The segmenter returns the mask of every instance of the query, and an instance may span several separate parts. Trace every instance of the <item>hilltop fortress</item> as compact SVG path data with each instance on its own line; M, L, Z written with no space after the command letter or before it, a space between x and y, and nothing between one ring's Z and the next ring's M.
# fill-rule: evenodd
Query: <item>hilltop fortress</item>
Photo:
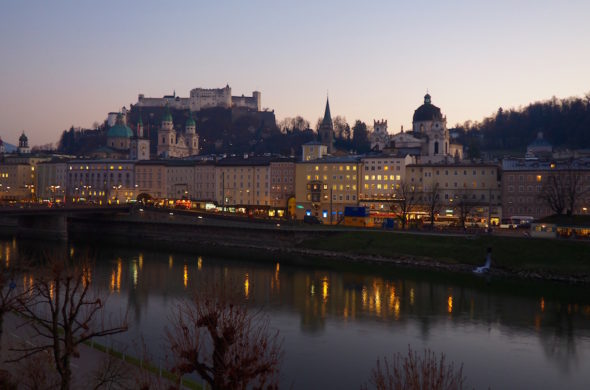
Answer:
M199 88L195 88L190 91L190 97L177 97L175 92L171 95L167 95L161 98L146 97L142 94L138 94L138 101L135 106L138 107L168 107L179 110L189 110L196 113L202 109L217 107L226 108L241 108L256 111L261 111L261 93L257 91L253 91L251 96L231 96L231 86L227 85L223 88L217 88L211 89Z

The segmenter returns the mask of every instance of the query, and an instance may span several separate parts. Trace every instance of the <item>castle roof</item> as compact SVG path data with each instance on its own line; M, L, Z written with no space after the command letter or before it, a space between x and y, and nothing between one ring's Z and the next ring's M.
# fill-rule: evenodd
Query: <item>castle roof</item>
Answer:
M23 142L27 142L28 140L27 136L25 135L24 130L23 132L19 138L19 141Z
M424 97L424 104L417 108L414 113L413 118L413 122L427 121L431 121L435 120L439 121L443 119L440 108L432 104L431 103L431 96L427 93Z
M133 138L133 131L127 126L123 122L121 112L117 116L117 120L115 125L108 130L107 135L108 138Z

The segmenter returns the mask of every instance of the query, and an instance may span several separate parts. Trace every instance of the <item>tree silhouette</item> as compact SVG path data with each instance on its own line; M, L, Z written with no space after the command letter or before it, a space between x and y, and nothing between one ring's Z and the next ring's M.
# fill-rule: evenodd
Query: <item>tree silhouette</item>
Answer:
M28 319L27 323L34 330L36 344L13 348L10 350L19 353L18 357L8 360L8 362L17 362L44 351L50 352L61 381L60 386L61 390L70 389L72 384L71 359L79 356L78 345L92 339L127 331L127 326L124 320L121 325L108 326L98 318L103 312L104 305L102 299L91 290L91 282L90 277L91 263L87 260L73 263L55 255L50 255L47 267L42 267L35 277L31 292L31 297L27 299L19 299L17 310Z
M214 389L241 389L245 388L270 389L277 388L278 375L281 358L281 344L278 338L278 332L270 332L268 318L258 313L251 313L245 306L236 304L223 293L215 294L197 294L192 300L179 303L171 319L172 327L167 330L167 338L175 360L173 371L181 375L196 372Z

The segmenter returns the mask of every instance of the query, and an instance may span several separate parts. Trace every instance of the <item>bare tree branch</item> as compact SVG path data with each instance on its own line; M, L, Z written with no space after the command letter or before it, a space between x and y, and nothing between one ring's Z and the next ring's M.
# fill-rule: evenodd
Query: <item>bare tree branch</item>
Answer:
M222 293L216 294L200 294L192 300L179 303L175 309L171 321L173 326L166 331L168 341L176 361L173 370L181 375L192 372L196 372L215 389L244 388L249 387L270 389L277 388L279 367L282 358L281 347L277 332L270 331L268 318L259 313L250 313L245 306L235 304Z
M90 281L86 275L91 266L88 260L72 263L61 258L57 255L53 255L45 268L36 275L30 299L19 299L17 308L20 313L29 317L29 323L37 339L48 341L40 345L20 348L12 348L11 350L22 354L10 362L17 362L43 351L52 352L55 368L60 375L61 389L70 389L72 373L70 365L71 358L79 356L78 346L82 343L93 338L119 333L127 330L125 318L120 325L106 326L103 321L98 321L98 315L102 313L103 305L101 300L90 289Z

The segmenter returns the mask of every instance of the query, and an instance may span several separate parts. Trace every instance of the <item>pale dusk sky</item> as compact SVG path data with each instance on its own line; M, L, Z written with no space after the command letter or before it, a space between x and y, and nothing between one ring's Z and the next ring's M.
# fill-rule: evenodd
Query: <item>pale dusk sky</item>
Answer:
M255 1L2 1L0 21L0 138L15 145L23 129L34 146L58 141L62 131L72 125L86 127L106 119L107 113L136 102L138 93L157 98L174 91L184 97L194 87L217 88L230 84L233 95L250 95L255 89L262 93L262 106L275 110L277 120L300 115L314 124L323 113L327 91L333 116L344 115L350 124L358 118L372 125L374 119L388 119L390 134L410 126L412 116L428 88L434 104L441 108L450 126L469 120L478 121L501 108L510 108L555 97L583 96L590 91L590 1L411 1Z

